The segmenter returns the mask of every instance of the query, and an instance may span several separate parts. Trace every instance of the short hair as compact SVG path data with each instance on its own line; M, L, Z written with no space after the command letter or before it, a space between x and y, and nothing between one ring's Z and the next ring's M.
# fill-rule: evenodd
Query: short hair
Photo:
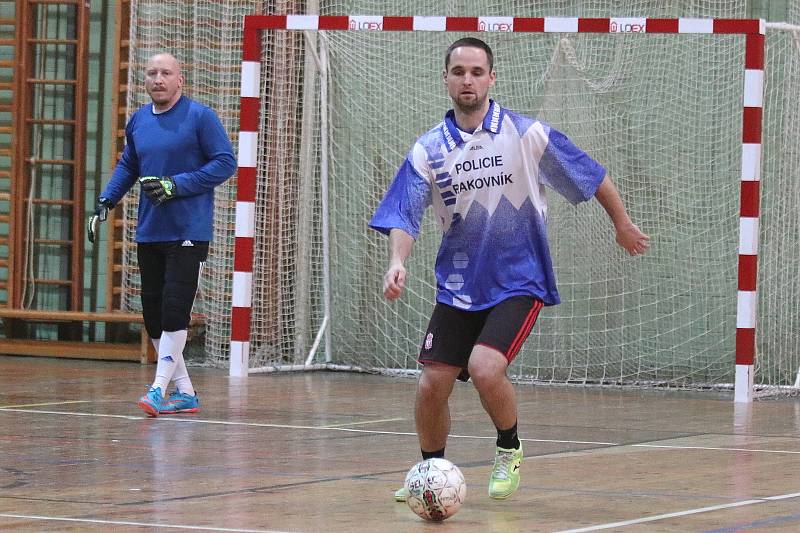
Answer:
M479 39L471 37L465 37L457 40L448 47L445 57L445 69L446 71L449 67L451 53L457 48L462 47L469 47L481 49L486 53L489 65L489 71L493 70L493 53L488 44Z

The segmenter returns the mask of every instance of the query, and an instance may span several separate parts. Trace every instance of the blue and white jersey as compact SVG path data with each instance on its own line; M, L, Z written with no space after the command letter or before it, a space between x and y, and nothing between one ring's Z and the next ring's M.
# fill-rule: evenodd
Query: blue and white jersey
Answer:
M544 123L503 108L492 100L481 127L470 133L458 129L452 109L447 113L443 121L419 138L410 151L369 223L370 227L385 234L398 227L417 239L425 209L431 204L444 236L436 259L437 301L460 309L479 310L493 306L512 296L533 295L549 306L559 303L546 230L547 208L544 185L552 188L573 204L591 199L605 176L605 169L576 146L565 136Z

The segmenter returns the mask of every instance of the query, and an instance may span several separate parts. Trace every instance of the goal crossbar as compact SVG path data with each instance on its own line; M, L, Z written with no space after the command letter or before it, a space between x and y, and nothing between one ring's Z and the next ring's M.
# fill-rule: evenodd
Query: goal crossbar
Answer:
M244 17L240 120L233 285L231 317L230 375L245 376L249 373L254 245L255 241L255 211L260 94L261 31L268 30L313 31L395 31L555 33L658 34L739 34L745 36L742 103L737 309L736 316L734 402L751 402L753 398L757 288L758 231L762 143L765 37L766 23L761 19L645 18L514 17L350 16L287 15L253 15ZM322 329L330 327L327 294L326 310ZM326 352L330 353L330 340L326 334ZM312 353L306 362L309 367L313 357ZM318 334L314 349L320 344ZM322 182L323 197L326 185Z

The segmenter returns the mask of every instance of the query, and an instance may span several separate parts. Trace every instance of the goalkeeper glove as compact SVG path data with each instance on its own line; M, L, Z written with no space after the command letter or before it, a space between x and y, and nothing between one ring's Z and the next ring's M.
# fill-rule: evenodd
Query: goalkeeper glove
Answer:
M176 185L173 179L169 176L161 177L149 176L139 177L139 182L142 190L156 206L175 197L177 192Z
M114 208L114 202L104 197L100 197L97 204L93 215L88 219L87 228L88 239L90 243L94 243L99 227L99 223L105 221L107 218L109 210Z

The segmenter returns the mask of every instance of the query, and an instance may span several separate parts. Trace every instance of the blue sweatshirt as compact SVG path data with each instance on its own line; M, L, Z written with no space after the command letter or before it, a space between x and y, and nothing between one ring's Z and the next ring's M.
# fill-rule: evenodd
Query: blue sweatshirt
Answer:
M136 236L136 242L157 242L183 240L211 241L213 232L214 189L236 172L236 162L230 141L221 123L213 110L182 95L177 103L168 111L155 115L152 104L144 105L133 114L126 127L126 146L109 182L101 195L117 204L141 176L171 176L175 183L176 197L157 206L144 194L140 195Z

